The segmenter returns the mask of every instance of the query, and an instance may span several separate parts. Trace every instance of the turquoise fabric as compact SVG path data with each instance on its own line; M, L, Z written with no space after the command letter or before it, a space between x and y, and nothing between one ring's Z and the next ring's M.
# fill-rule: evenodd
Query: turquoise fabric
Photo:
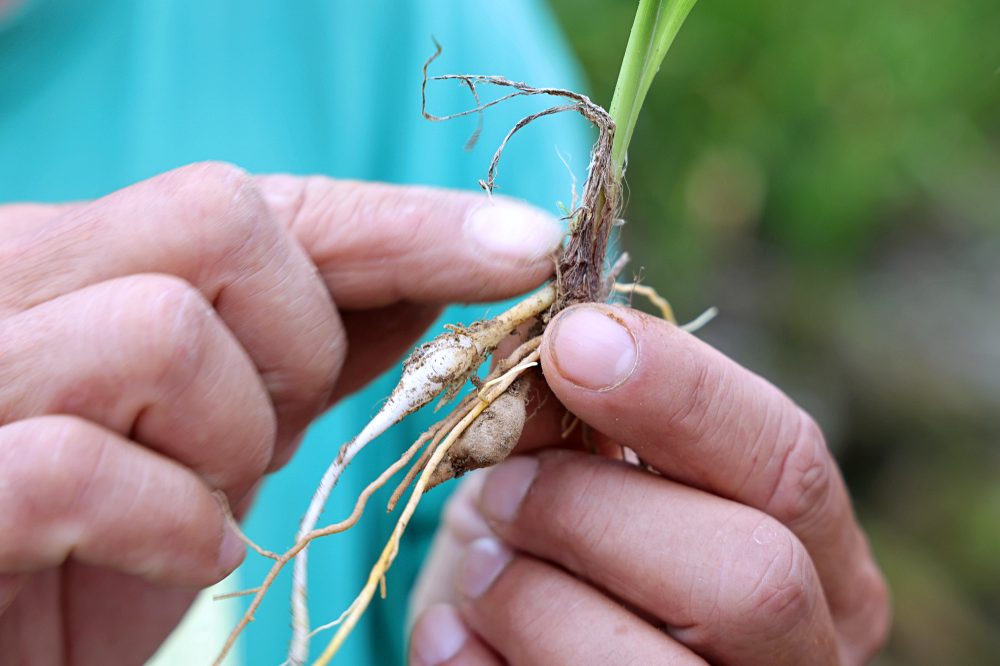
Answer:
M431 34L446 47L436 70L497 73L543 85L578 87L578 79L548 11L531 0L491 2L152 0L36 0L0 25L0 201L58 201L94 197L174 167L199 160L228 160L255 172L325 173L333 176L475 188L500 137L518 118L540 107L541 100L521 101L490 111L479 147L468 153L461 149L476 120L429 124L419 114L420 66L432 49ZM294 462L266 482L246 527L254 539L275 550L287 547L312 489L338 446L356 432L392 386L395 373L390 373L316 422ZM586 160L587 130L578 118L557 117L532 125L512 144L500 170L500 189L557 212L556 200L568 200L571 180L556 148L581 172ZM341 655L347 664L388 664L402 661L406 596L434 526L445 489L429 495L407 535L402 554L388 578L389 599L375 602ZM392 525L377 502L356 530L318 545L312 553L311 611L315 623L334 619L360 588ZM249 663L274 665L283 661L288 637L287 578L282 579L258 613L244 644ZM354 497L429 421L425 415L397 429L357 460L335 494L327 519L345 515ZM469 105L468 91L444 82L432 88L431 104L440 113ZM256 585L269 563L251 555L241 571L246 585ZM449 311L447 319L469 321L484 312L482 306Z

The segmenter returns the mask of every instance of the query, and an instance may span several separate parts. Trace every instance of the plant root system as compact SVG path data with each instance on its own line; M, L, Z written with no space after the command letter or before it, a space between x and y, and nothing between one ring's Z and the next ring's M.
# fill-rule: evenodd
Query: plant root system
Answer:
M568 90L535 87L498 76L457 74L428 77L428 68L441 52L440 45L423 66L422 114L435 122L468 115L479 115L479 124L468 143L478 139L484 110L515 97L549 96L564 102L522 118L507 134L491 160L482 188L492 193L502 152L517 132L539 118L568 111L579 113L598 130L579 203L575 194L568 241L555 262L555 280L499 315L467 326L447 326L444 333L417 348L404 363L401 379L379 411L355 438L343 445L324 474L301 521L294 545L281 554L258 547L236 527L238 535L258 554L274 562L259 586L219 598L253 595L248 608L213 663L220 664L250 622L281 570L293 561L291 604L292 634L287 663L296 666L308 660L310 641L320 631L336 627L336 631L315 664L327 664L350 634L379 587L385 595L385 575L399 552L400 540L424 492L469 470L501 463L512 451L524 428L530 375L537 372L542 331L555 313L575 303L606 301L613 292L645 295L669 321L675 321L669 304L648 286L615 284L628 258L624 254L610 268L605 261L612 229L621 222L617 219L623 166L612 161L616 127L609 113L583 95ZM347 530L359 520L371 495L412 462L388 503L391 512L409 488L413 486L388 541L357 597L338 619L312 629L308 611L308 547L313 540ZM350 515L335 524L316 528L326 504L345 468L365 447L398 422L440 397L439 408L456 397L470 379L477 387L454 405L449 413L414 442L400 458L362 491ZM471 91L475 107L440 117L428 112L426 91L429 81L456 80ZM498 362L482 382L477 374L504 339L527 332L527 340ZM479 94L481 85L509 90L499 98L484 102ZM577 426L577 418L567 414L565 435ZM220 498L229 519L236 525L224 498Z

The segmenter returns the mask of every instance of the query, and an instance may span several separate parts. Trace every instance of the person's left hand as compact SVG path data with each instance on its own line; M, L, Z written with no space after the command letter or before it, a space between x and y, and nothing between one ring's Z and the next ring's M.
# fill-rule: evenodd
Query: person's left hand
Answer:
M780 391L695 338L662 321L622 308L587 304L566 310L548 327L541 351L546 382L561 403L600 433L602 449L612 441L631 447L659 476L623 462L562 448L512 458L495 470L475 475L455 494L413 602L416 619L409 661L416 666L516 664L863 664L886 639L889 617L888 591L854 515L844 483L814 421ZM520 450L560 445L554 409L542 408L523 436Z

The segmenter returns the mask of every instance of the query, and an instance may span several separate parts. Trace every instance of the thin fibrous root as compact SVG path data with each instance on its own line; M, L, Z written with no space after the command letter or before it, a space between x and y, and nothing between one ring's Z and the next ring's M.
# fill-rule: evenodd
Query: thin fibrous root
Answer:
M452 74L429 76L428 71L430 66L442 53L442 46L435 40L435 52L424 62L421 92L421 114L428 121L441 122L475 114L480 120L485 110L517 97L541 96L564 98L571 103L551 107L525 117L510 130L493 156L485 180L480 183L487 192L494 190L497 170L504 148L514 134L531 122L543 116L574 110L592 123L602 132L613 131L614 124L606 110L585 95L570 90L550 87L536 87L498 75ZM458 81L470 89L476 102L474 107L456 113L440 116L428 112L426 89L429 81ZM481 84L515 90L485 104L480 101L476 86ZM481 130L481 125L466 144L469 148L474 144Z
M533 361L531 362L524 362L512 368L512 371L524 371L540 365L538 361ZM480 396L492 385L502 380L502 376L485 382L479 390Z
M521 410L507 422L524 421L525 383L523 375L536 365L540 354L537 340L529 354L506 365L501 361L495 373L472 394L410 448L405 455L361 492L350 518L322 529L314 529L327 501L343 470L366 445L404 418L443 394L441 405L451 400L507 335L523 323L538 318L543 324L563 308L578 302L604 302L616 285L612 286L627 260L624 256L612 268L610 279L604 270L610 234L622 222L617 218L625 161L612 158L616 126L609 113L585 96L568 90L534 87L498 76L464 75L428 76L428 67L442 51L435 41L436 51L424 65L420 109L427 120L442 120L476 114L479 121L469 145L480 135L483 111L513 97L547 95L562 98L562 103L524 117L507 133L493 157L482 185L488 194L494 190L499 162L508 142L527 125L542 117L575 110L598 129L579 206L574 202L568 243L557 259L555 282L493 319L466 327L456 326L419 348L404 362L403 377L380 410L355 438L343 446L325 473L302 520L295 545L279 557L254 545L247 538L248 546L276 560L262 584L253 591L255 597L215 663L219 664L253 615L283 565L295 558L292 593L293 635L288 662L298 666L308 657L309 638L324 628L341 624L316 663L323 666L333 657L364 614L377 588L385 595L386 574L399 551L400 540L423 495L451 453L460 451L472 434L478 442L488 435L474 432L490 419L500 421L503 401L519 403L508 407L508 415ZM407 502L363 589L339 619L310 632L306 602L307 548L313 539L345 530L357 522L369 497L400 469L410 462L424 444L428 445L392 497L391 507L419 473ZM427 112L426 84L433 80L456 80L468 88L476 105L472 109L440 118ZM669 321L676 322L669 304L650 288L633 285L626 290L649 296ZM484 104L476 87L480 85L500 86L514 91ZM593 449L589 429L583 423L583 443ZM685 328L701 326L713 314L707 313ZM518 425L501 434L507 440Z
M232 592L214 595L212 596L213 601L219 601L251 595L259 592L260 588L252 588L248 589L242 590Z
M715 306L708 308L708 309L689 323L680 326L681 329L689 333L694 333L702 328L715 318L718 314L718 310Z
M441 46L435 40L435 51L424 64L421 92L421 112L426 120L443 121L474 114L481 115L486 109L516 97L548 96L561 98L569 102L539 111L523 118L505 136L493 157L481 186L489 193L494 189L498 166L505 147L515 134L532 122L542 117L569 111L577 112L598 129L598 138L594 145L579 207L574 210L569 242L560 256L557 269L558 299L553 306L553 314L573 303L600 301L605 289L603 267L611 232L616 225L622 173L614 166L612 151L614 143L615 123L607 111L584 95L565 89L530 86L524 83L493 75L451 74L430 77L427 70L441 52ZM458 80L472 91L476 103L474 108L443 116L428 113L426 89L428 81ZM490 85L514 90L484 104L476 91L476 85Z
M631 294L638 294L645 297L653 305L659 309L663 319L677 325L677 321L669 302L657 293L652 287L635 283L626 284L616 283L612 286L615 292ZM718 309L713 306L708 309L689 323L677 326L682 330L689 333L693 333L701 329L715 318L718 314Z
M308 658L309 626L309 619L307 599L308 579L308 567L307 552L304 548L294 560L292 581L291 602L293 632L289 647L288 662L293 666L301 665ZM434 426L419 437L396 462L385 471L377 480L380 487L408 463L428 440L438 436L439 426ZM306 536L300 533L297 540L302 540Z
M615 283L613 287L615 292L629 294L638 294L646 298L652 305L660 310L661 317L667 321L676 325L677 321L672 308L669 302L658 294L652 287L635 283L624 284L620 283Z
M567 439L574 431L580 423L580 419L571 412L565 411L561 419L561 430L560 439Z
M391 513L395 508L399 500L409 486L426 464L444 437L458 422L463 414L462 409L467 409L465 400L448 416L438 424L437 433L410 468L394 490L387 504L386 512Z
M522 375L528 370L538 365L538 361L526 358L517 363L520 354L514 354L499 365L493 374L502 373L483 384L477 393L480 399L488 393L491 387L503 382L512 375L521 377L509 386L505 392L494 400L463 433L436 468L426 488L428 490L449 480L460 477L469 471L493 466L502 462L510 455L520 438L527 418L528 384ZM541 343L541 335L523 344L521 349L531 348L532 353L536 352Z
M422 408L448 387L463 380L477 368L502 340L522 324L537 317L551 307L555 297L555 286L550 284L494 318L474 323L465 329L450 331L419 347L404 363L403 376L382 408L356 437L342 447L324 475L303 518L299 533L300 537L314 527L333 488L343 470L366 445L408 415Z
M406 416L420 409L446 389L461 382L474 372L502 341L522 324L539 316L551 306L555 298L555 286L549 284L492 319L476 322L465 328L456 328L420 346L404 363L403 375L387 401L376 415L354 439L343 447L324 477L303 520L303 525L315 524L319 513L342 470L364 446Z
M626 267L631 262L631 256L626 252L622 252L616 259L607 272L606 277L608 285L607 292L608 296L614 290L614 286L618 277L623 273Z
M309 532L288 550L277 558L259 587L231 594L225 598L254 594L254 597L237 626L233 629L212 665L220 666L242 632L253 619L254 614L276 578L285 565L314 539L345 531L358 522L370 496L383 487L389 479L410 462L426 439L429 433L425 433L394 463L384 471L361 492L356 501L351 514L340 522Z
M495 400L505 393L510 386L525 370L518 369L514 372L509 372L504 380L490 388L485 395L480 397L457 425L452 429L433 455L417 481L389 539L380 556L370 572L367 582L352 604L353 608L315 663L315 666L326 666L339 649L353 629L366 609L397 554L401 537L414 513L434 471L452 446L477 417ZM539 353L536 349L525 361L537 360Z
M239 524L233 513L226 494L220 490L216 490L213 494L220 505L229 526L241 541L260 555L267 558L277 560L280 556L272 551L262 548L247 536Z
M341 624L354 609L354 603L346 609L334 620L325 624L318 626L312 630L309 634L310 639L322 632L338 626Z
M527 357L541 346L542 336L539 335L524 342L505 358L499 361L494 369L486 379L491 380L505 374L516 366L526 361Z

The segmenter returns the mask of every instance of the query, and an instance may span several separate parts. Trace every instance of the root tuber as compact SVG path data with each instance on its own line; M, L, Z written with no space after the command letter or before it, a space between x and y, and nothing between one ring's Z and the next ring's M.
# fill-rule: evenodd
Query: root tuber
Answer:
M431 477L427 486L428 490L448 480L459 477L471 470L492 466L505 460L518 442L526 420L527 384L525 379L519 379L502 395L494 401L462 435L451 448Z

